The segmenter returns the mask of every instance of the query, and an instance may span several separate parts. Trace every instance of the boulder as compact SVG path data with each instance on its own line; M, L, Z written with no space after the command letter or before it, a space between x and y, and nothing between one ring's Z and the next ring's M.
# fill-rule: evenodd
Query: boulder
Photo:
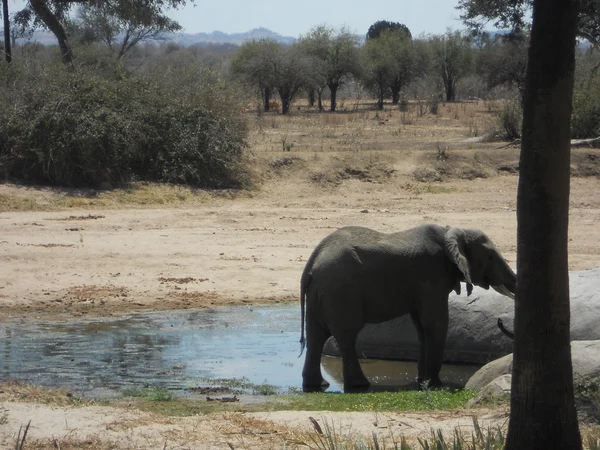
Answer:
M511 387L511 375L503 375L496 378L489 383L473 398L467 403L467 407L474 407L483 403L485 404L494 403L506 400L510 397Z
M449 325L444 356L444 363L464 363L485 364L512 352L512 341L498 329L497 321L500 317L508 330L513 330L514 304L512 300L494 291L475 287L470 297L451 294L449 298ZM379 324L367 324L359 334L357 341L357 350L360 356L367 358L416 360L418 355L418 340L411 318L407 315ZM600 267L594 269L570 273L571 313L571 340L600 340L600 329L597 325L600 321ZM340 356L334 339L330 339L325 346L323 353L334 356Z
M600 340L593 340L589 341L571 341L571 347L573 370L573 375L576 383L581 383L594 378L600 377ZM469 379L465 386L466 388L476 390L483 389L492 382L502 376L510 375L512 370L512 353L499 359L486 364Z

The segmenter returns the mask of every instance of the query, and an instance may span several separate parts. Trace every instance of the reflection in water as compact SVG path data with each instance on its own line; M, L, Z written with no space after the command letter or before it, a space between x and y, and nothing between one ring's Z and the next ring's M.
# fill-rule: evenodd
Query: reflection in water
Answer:
M284 389L301 387L301 374L304 358L298 358L300 327L299 312L296 304L272 307L236 307L205 310L135 314L117 319L72 320L66 323L34 323L20 320L0 324L0 376L4 379L17 379L40 385L68 388L81 396L94 397L111 395L124 388L148 386L180 390L199 385L206 385L208 379L245 377L252 384L268 383ZM413 383L416 376L415 363L363 360L364 372L375 386L396 388ZM323 357L326 378L331 382L330 391L341 391L343 384L341 377L341 359ZM475 368L471 366L454 366L442 368L442 378L463 385Z
M400 361L360 359L362 370L371 383L371 391L417 389L418 385L416 381L417 375L417 366L415 362ZM479 369L480 365L443 365L439 376L446 387L463 387L471 376ZM343 387L342 362L340 358L323 356L322 361L323 375L331 384L329 390L337 390L341 391Z

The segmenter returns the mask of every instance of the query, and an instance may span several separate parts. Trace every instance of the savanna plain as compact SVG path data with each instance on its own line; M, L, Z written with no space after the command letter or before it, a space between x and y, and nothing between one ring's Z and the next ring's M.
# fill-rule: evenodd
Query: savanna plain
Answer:
M440 104L436 115L417 103L409 103L407 112L389 104L380 112L363 105L341 105L338 113L322 113L297 105L289 115L248 111L249 146L246 158L253 177L250 189L208 191L173 185L137 184L114 190L71 190L9 184L0 184L0 304L3 320L63 320L77 316L118 316L132 312L225 307L230 305L293 302L298 303L298 333L300 337L299 278L306 261L317 242L334 230L345 225L361 225L390 233L428 222L483 230L495 243L514 269L516 254L516 209L519 145L485 139L499 105L480 101ZM418 439L431 438L432 430L441 430L449 441L457 431L472 439L480 428L495 433L505 430L509 413L507 403L466 408L466 395L442 408L435 393L412 393L423 411L399 411L391 397L405 394L299 394L263 396L260 401L208 402L202 397L194 399L171 398L158 392L124 396L110 401L79 399L68 393L7 381L0 386L0 442L3 448L14 448L20 428L30 422L25 448L171 448L353 448L358 445L400 446L402 436L419 448ZM582 270L600 266L600 149L577 147L572 150L569 244L569 270ZM584 426L584 433L599 433L593 426ZM224 388L224 396L234 393L231 388Z

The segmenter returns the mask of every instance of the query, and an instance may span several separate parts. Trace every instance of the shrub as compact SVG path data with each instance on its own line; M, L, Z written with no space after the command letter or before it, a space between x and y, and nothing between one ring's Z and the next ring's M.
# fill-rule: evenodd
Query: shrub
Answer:
M241 163L245 144L246 126L233 93L215 74L195 68L165 65L162 59L161 72L149 69L145 74L135 76L116 65L110 70L80 67L76 72L52 63L29 64L1 74L9 88L0 99L0 164L8 175L26 181L66 186L116 186L135 179L191 184L204 187L240 187L248 181Z
M571 137L576 138L590 138L600 136L600 77L597 76L580 86L576 87L574 91L572 116L571 119Z

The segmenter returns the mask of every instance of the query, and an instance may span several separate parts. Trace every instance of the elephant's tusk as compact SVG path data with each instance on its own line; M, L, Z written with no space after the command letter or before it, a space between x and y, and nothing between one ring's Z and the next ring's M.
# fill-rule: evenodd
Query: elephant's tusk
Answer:
M506 296L514 300L515 300L515 295L506 288L506 286L502 285L498 285L500 286L491 286L494 290L501 294Z

